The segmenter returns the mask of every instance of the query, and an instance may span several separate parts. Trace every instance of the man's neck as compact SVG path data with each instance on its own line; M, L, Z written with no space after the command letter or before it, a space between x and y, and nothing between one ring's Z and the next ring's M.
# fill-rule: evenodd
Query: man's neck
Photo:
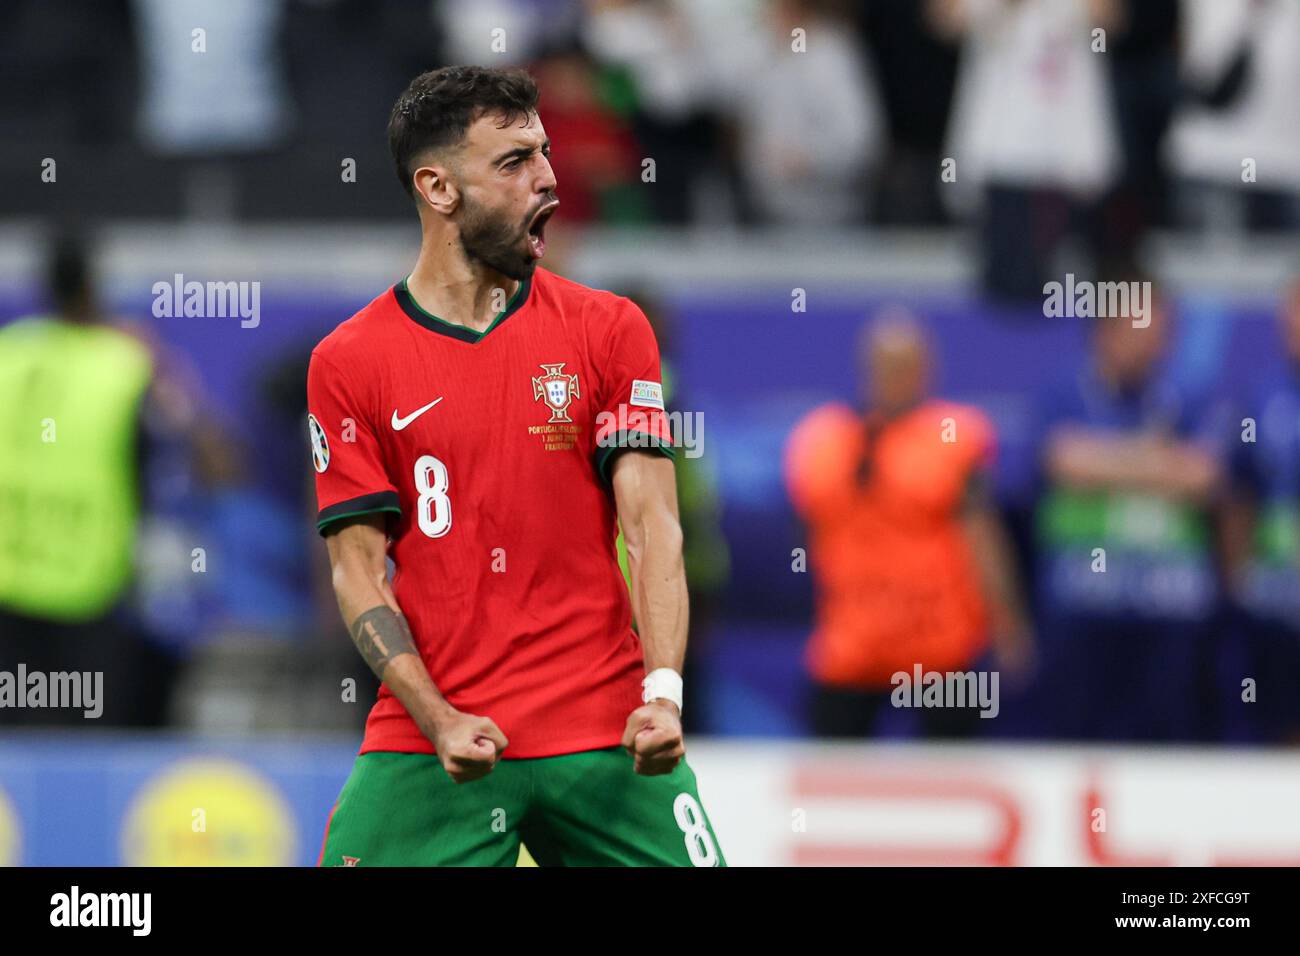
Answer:
M1129 399L1136 397L1145 386L1147 378L1132 380L1124 378L1118 370L1104 361L1098 361L1095 367L1097 376L1107 390L1112 394L1120 398Z
M919 408L926 399L923 395L907 402L895 405L873 404L868 401L863 418L869 422L885 424L898 420L910 414Z
M469 261L455 238L435 242L427 235L419 257L407 281L407 289L421 308L447 322L483 332L500 316L519 288L520 281L511 279L480 263Z

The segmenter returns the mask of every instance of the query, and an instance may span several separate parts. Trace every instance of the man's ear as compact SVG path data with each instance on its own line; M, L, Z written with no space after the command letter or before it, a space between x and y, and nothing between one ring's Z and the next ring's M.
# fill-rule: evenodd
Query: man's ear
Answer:
M413 183L421 203L433 211L449 216L459 204L459 190L451 178L449 168L442 164L429 164L418 167L413 174Z

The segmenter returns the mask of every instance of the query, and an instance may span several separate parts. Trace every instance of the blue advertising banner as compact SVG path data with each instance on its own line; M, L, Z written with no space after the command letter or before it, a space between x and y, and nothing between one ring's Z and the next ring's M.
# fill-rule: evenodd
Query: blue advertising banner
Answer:
M328 814L356 756L356 739L234 738L97 734L93 737L34 732L0 739L0 865L51 866L307 866L316 864Z

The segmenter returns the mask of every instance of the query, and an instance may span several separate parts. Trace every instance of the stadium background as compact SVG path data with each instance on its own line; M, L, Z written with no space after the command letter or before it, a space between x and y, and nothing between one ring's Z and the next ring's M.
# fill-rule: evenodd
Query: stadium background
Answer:
M657 323L677 408L702 414L704 454L690 462L695 482L690 747L707 805L732 863L1106 863L1293 862L1300 857L1300 763L1281 728L1234 702L1248 642L1230 626L1220 627L1201 720L1177 747L1149 745L1135 732L1086 741L1054 741L1053 700L1039 684L1008 692L981 740L953 746L921 742L907 712L892 713L874 741L832 745L808 740L802 655L813 608L810 575L792 572L791 552L807 544L781 481L781 451L795 421L822 401L856 399L855 334L866 317L900 304L924 317L938 355L937 393L983 408L999 433L994 490L1031 583L1039 558L1032 529L1041 396L1084 360L1087 321L1045 318L1036 276L1091 275L1104 258L1137 259L1175 305L1171 376L1226 409L1248 407L1251 387L1285 365L1274 320L1296 275L1300 169L1300 3L1023 0L1019 3L505 2L19 1L1 10L0 322L48 310L44 263L53 240L76 234L90 250L103 309L153 342L179 424L150 441L136 577L124 602L155 669L130 692L157 699L155 727L0 728L0 863L313 863L327 811L348 769L368 704L367 678L337 619L312 521L303 385L309 347L407 269L419 236L391 172L382 130L390 102L415 72L448 62L530 65L539 78L563 204L546 266L581 281L634 296ZM978 56L1023 55L1069 91L1079 70L1094 75L1053 126L1017 134L1059 145L1020 186L1042 190L1050 229L980 219L954 140L959 103L983 96L969 66ZM261 321L246 329L233 317L154 317L152 287L174 278L260 282ZM1061 156L1110 154L1094 191L1059 168ZM962 8L985 25L965 39L949 28ZM1093 52L1095 23L1107 24L1107 51ZM357 702L339 699L346 678L358 681ZM1242 181L1245 157L1258 160L1258 178ZM956 154L956 183L939 175ZM13 663L0 633L0 670Z

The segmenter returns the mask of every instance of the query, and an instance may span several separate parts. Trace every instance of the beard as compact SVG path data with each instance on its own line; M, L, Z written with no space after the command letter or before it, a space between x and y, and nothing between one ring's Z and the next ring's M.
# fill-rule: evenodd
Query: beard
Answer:
M531 254L528 241L528 227L536 210L532 210L522 223L513 224L503 215L495 214L463 194L462 198L463 216L459 231L459 240L466 257L472 261L477 261L512 280L521 281L532 276L537 262Z

